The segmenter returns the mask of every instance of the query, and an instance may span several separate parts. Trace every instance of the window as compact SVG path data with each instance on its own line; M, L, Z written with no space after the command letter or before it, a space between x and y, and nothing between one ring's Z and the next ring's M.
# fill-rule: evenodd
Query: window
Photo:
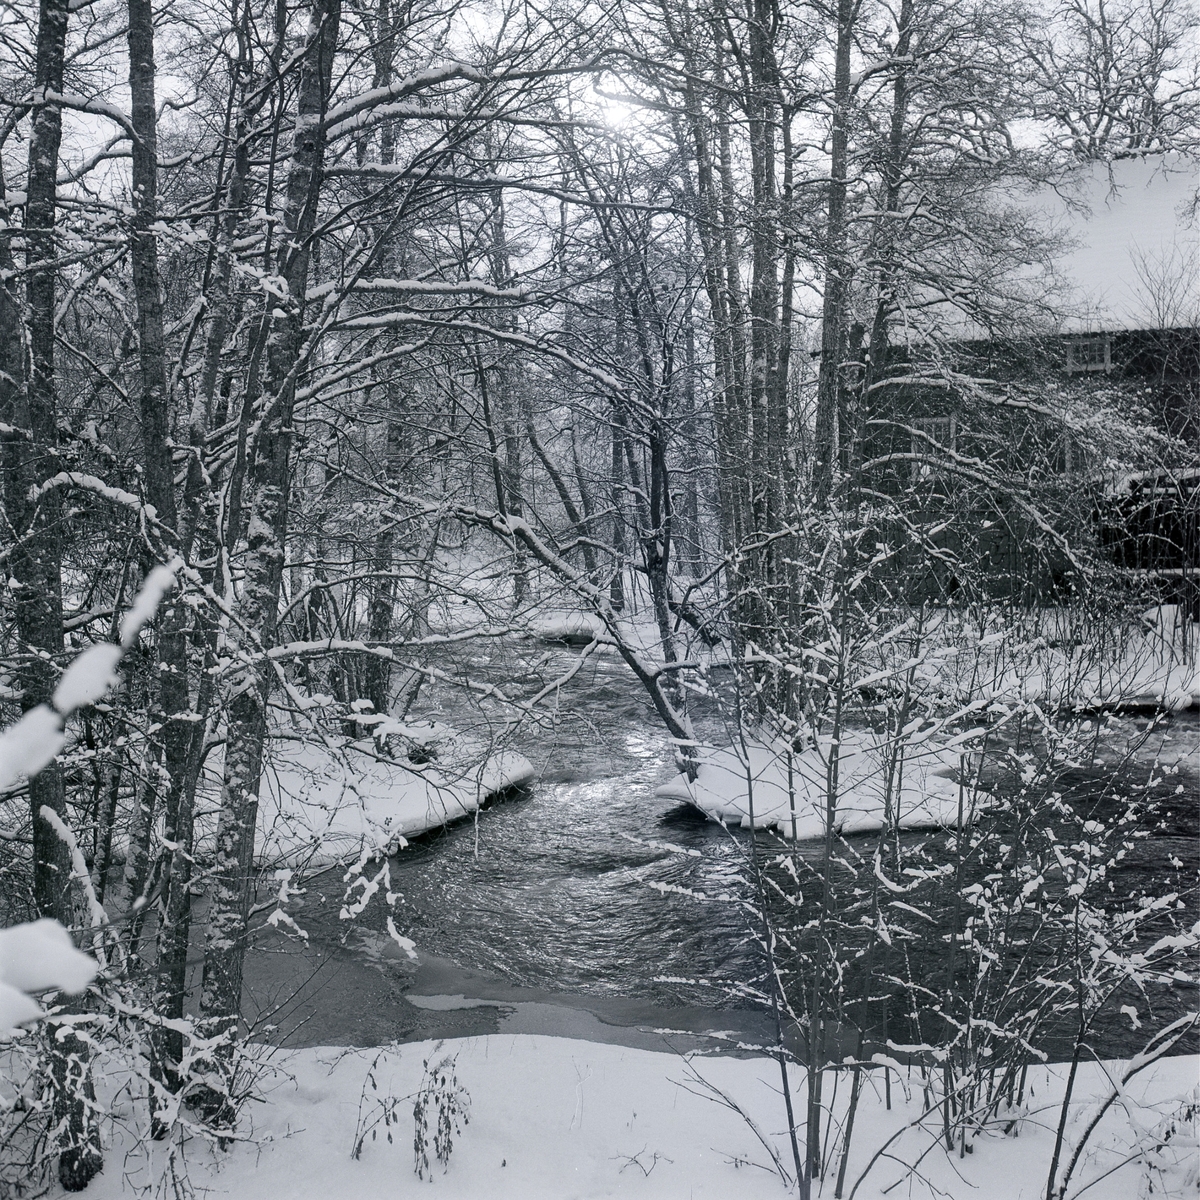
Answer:
M1093 335L1072 340L1067 343L1067 370L1073 373L1078 372L1111 371L1111 343L1108 335Z
M930 457L936 455L936 447L943 447L952 452L956 449L956 420L954 416L940 417L917 418L910 421L914 432L911 441L912 454ZM914 461L912 463L912 478L917 479L926 479L936 473L936 464L929 461Z

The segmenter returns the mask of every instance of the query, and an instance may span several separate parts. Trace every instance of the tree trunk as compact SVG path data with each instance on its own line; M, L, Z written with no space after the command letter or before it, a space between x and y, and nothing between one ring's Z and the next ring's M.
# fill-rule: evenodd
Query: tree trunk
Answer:
M302 56L297 115L284 211L285 237L280 251L279 274L287 285L287 299L273 304L267 348L267 381L251 460L245 505L249 516L242 590L235 607L241 626L258 634L247 650L260 655L233 679L227 709L227 743L212 900L206 945L201 1010L215 1031L234 1031L239 1017L257 813L270 675L260 652L274 644L287 533L295 375L303 355L303 306L307 283L311 238L315 228L325 146L323 122L331 85L332 62L340 21L340 0L315 0Z
M549 477L575 535L583 539L580 546L584 567L591 579L596 577L596 563L594 549L590 541L590 532L587 520L576 505L564 478L538 437L531 408L526 406L525 415L526 431L530 446Z
M156 236L152 230L157 219L157 114L155 96L154 30L152 0L129 0L128 9L134 211L130 256L137 311L140 378L140 409L146 499L156 510L167 545L163 549L168 555L181 547L171 450L165 344ZM160 724L166 780L162 849L155 870L160 895L156 993L156 1006L162 1016L173 1021L183 1016L184 994L183 966L189 929L187 895L191 878L192 820L188 779L193 737L204 730L192 720L186 638L186 608L176 590L160 609L152 723ZM177 1065L182 1055L182 1035L165 1029L153 1040L152 1069L173 1091L178 1089Z
M621 613L625 606L624 574L626 567L624 474L623 461L624 432L614 413L612 420L610 493L611 513L611 543L613 550L612 574L609 589L610 604L614 612Z
M838 418L841 392L842 362L845 349L849 285L847 247L847 209L848 137L855 0L838 0L831 144L831 162L827 198L825 242L825 274L815 439L814 488L818 503L825 504L831 495L839 450Z
M371 565L372 574L368 612L368 638L374 644L386 642L392 635L395 606L396 580L393 573L394 563L395 521L381 513L382 526L374 541ZM399 388L390 376L384 385L388 399L388 414L385 459L385 479L390 486L398 483L399 465L402 454L402 426L399 419L401 406ZM368 655L363 662L366 698L370 699L375 712L381 714L389 712L392 662L375 655Z
M869 417L870 387L887 369L888 347L888 324L895 300L895 215L899 210L905 167L904 130L908 107L908 69L898 65L893 86L893 96L886 158L883 168L885 191L883 207L884 217L878 223L878 275L876 307L871 329L866 368L863 377L864 417ZM910 53L913 30L913 0L902 0L897 26L898 34L895 56L899 64L905 62Z
M56 489L31 504L29 485L39 483L58 469L54 352L55 330L57 173L62 126L60 105L47 101L47 93L62 93L69 0L41 0L25 220L30 373L22 397L16 382L24 372L5 370L13 421L6 412L4 422L20 432L5 439L6 509L17 539L9 564L18 637L32 651L22 670L22 706L26 711L49 700L55 684L55 662L64 655L61 573L61 510ZM50 1041L55 1114L61 1126L59 1177L65 1190L82 1190L103 1165L98 1132L90 1106L92 1090L88 1048L74 1033ZM73 925L69 854L55 830L40 814L45 805L67 822L65 783L60 765L52 763L30 781L33 837L33 897L38 913ZM10 292L4 299L6 358L12 353L12 333L19 339L19 321L14 321L14 297Z
M497 347L497 363L493 370L492 406L497 422L497 433L492 435L492 453L502 480L503 503L505 514L520 519L523 515L523 462L520 413L525 406L524 397L515 382L506 351ZM493 284L499 288L510 287L512 276L503 193L501 189L495 189L492 194L491 242L488 255ZM527 600L529 591L528 569L523 547L518 539L513 542L513 609L520 609ZM515 330L515 321L511 313L501 313L498 322L505 330ZM497 158L489 142L489 157ZM504 451L501 458L497 435Z
M393 575L395 542L395 523L381 515L382 527L375 538L372 555L372 578L368 608L368 636L372 643L386 642L391 636L395 617L396 581ZM373 88L387 87L392 81L394 70L395 44L402 14L393 13L390 0L377 0ZM389 484L396 484L403 446L402 410L405 398L390 365L383 385L387 399L387 419L385 477ZM388 660L372 655L363 660L364 691L377 713L387 713L389 704L392 664ZM390 219L383 226L378 254L386 278L394 273L394 261L392 223ZM395 161L395 138L392 123L385 120L380 129L380 163L387 168Z
M220 506L205 465L206 436L213 419L221 357L226 342L232 307L230 292L235 239L245 199L250 168L247 134L252 115L246 98L249 84L249 35L244 18L237 28L238 56L231 70L231 106L236 104L236 118L227 117L225 136L228 141L232 122L233 165L224 189L224 210L217 216L215 268L209 278L205 300L208 312L199 387L187 420L190 453L180 520L180 549L190 560L199 545L200 575L218 596L226 593L218 512ZM194 706L192 734L174 824L176 848L172 854L157 947L157 1004L160 1015L174 1020L183 1016L186 994L187 952L190 945L195 795L204 760L207 723L215 697L214 672L217 666L219 634L214 612L199 609L194 637L204 658ZM180 1083L176 1070L184 1051L183 1033L166 1028L157 1051L167 1086L173 1089ZM218 180L217 205L222 201L222 182Z

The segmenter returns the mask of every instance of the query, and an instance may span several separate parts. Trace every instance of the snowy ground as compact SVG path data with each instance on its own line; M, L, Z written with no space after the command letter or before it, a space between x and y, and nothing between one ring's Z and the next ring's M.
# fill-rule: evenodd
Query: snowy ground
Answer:
M616 1196L758 1200L789 1195L756 1133L708 1084L740 1106L787 1168L791 1164L776 1062L759 1057L681 1056L555 1037L497 1035L438 1043L417 1043L381 1051L323 1048L273 1053L260 1080L261 1102L249 1105L248 1141L221 1152L194 1138L171 1165L169 1145L136 1140L130 1133L128 1092L119 1096L105 1170L87 1192L97 1200L142 1194L172 1195L163 1173L184 1168L195 1195L252 1200L320 1200L348 1196L514 1197L529 1200ZM970 1153L947 1154L941 1141L940 1106L922 1120L922 1091L893 1074L893 1109L885 1110L879 1068L871 1072L855 1122L844 1195L870 1196L1037 1200L1044 1192L1065 1067L1031 1069L1025 1106L1007 1133L1001 1124L976 1139ZM1185 1106L1200 1098L1195 1059L1164 1059L1136 1078L1106 1116L1068 1193L1103 1200L1196 1195L1195 1124L1182 1119ZM423 1069L448 1055L469 1103L469 1121L457 1136L444 1173L431 1148L432 1184L413 1174L413 1097L421 1085ZM1115 1066L1091 1063L1081 1068L1067 1134L1069 1146ZM849 1083L844 1072L835 1097L828 1156L833 1166L818 1195L832 1198ZM351 1148L372 1120L378 1136L367 1134L358 1161ZM805 1085L798 1073L793 1081L801 1104ZM833 1074L826 1074L825 1096L834 1093ZM887 1143L887 1152L867 1171L869 1161ZM436 1124L436 1098L427 1105Z
M947 609L928 613L921 649L910 662L908 649L894 662L895 646L886 641L863 655L864 686L897 685L912 667L915 692L959 702L981 698L1008 705L1032 702L1044 707L1162 707L1175 712L1200 705L1200 670L1195 653L1200 643L1200 625L1182 618L1176 605L1161 605L1147 610L1136 622L1110 628L1089 626L1070 610L1046 607L1015 621L1004 618L981 630ZM572 608L537 605L527 615L527 630L542 640L583 646L594 638L603 644L612 642L599 616ZM659 635L650 610L620 620L622 639L650 662L661 660ZM689 643L686 657L704 665L719 666L728 664L728 647L709 648ZM685 641L695 641L686 625L678 631Z
M978 683L979 672L974 654L968 649L946 656L936 682L950 696L982 695L1008 704L1032 701L1044 707L1161 707L1177 712L1200 704L1200 673L1195 660L1185 661L1177 644L1167 641L1148 628L1141 636L1131 637L1110 652L1086 646L1042 644L1031 647L1015 662L998 657L986 664L982 687Z

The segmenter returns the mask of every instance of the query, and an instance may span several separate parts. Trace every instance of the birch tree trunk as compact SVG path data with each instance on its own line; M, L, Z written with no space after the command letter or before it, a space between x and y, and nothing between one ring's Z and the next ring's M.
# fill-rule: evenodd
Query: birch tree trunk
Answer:
M397 587L393 572L395 557L395 522L381 516L382 527L375 536L371 560L372 579L368 607L368 636L372 643L386 642L392 636ZM396 41L402 14L392 12L390 0L377 0L373 88L387 87L393 79ZM401 422L404 396L394 375L395 365L388 364L383 385L388 411L384 472L388 484L395 484L402 451L403 429ZM386 713L389 707L392 663L371 654L363 659L364 692L378 714ZM392 243L394 239L389 219L381 230L379 253L385 277L393 275L396 266ZM380 130L380 163L385 167L392 166L395 158L395 137L392 123L384 121Z
M501 481L499 502L506 515L519 519L524 515L523 490L523 469L520 432L522 424L520 417L525 401L521 386L516 382L507 351L497 345L492 375L494 382L491 388L492 405L497 419L497 432L491 435L493 442L492 452ZM491 194L492 214L489 224L491 243L488 250L488 260L493 282L497 288L511 287L511 269L503 190L495 189ZM512 602L514 609L520 609L527 601L529 589L528 570L523 547L515 541L513 547L512 580L513 585ZM506 330L515 330L515 319L511 313L502 311L496 315L497 325ZM494 161L498 156L490 137L487 144L489 157Z
M848 140L851 90L851 59L857 0L838 0L832 123L830 177L828 182L825 239L825 272L815 437L814 491L819 504L829 501L839 452L838 419L842 388L842 363L845 351L849 285L847 247Z
M60 660L65 648L62 625L60 520L59 493L53 488L31 504L28 491L58 471L58 436L54 370L56 177L61 137L61 110L46 94L61 93L67 20L67 0L42 0L39 17L35 103L29 153L28 191L25 222L28 328L30 373L25 385L24 428L28 430L28 456L25 463L25 493L9 511L9 519L22 525L24 574L14 594L19 634L24 644ZM67 882L70 871L65 847L51 826L39 816L43 804L66 816L63 776L57 764L52 764L30 782L34 845L34 900L41 914L72 919ZM49 700L54 684L54 668L48 660L31 658L24 682L23 704L27 709Z
M146 500L155 508L163 536L172 540L167 552L176 548L178 533L169 425L165 346L156 236L152 228L157 219L157 145L153 16L151 0L128 0L128 32L133 131L132 176L135 205L130 254L137 311L143 460ZM174 841L191 733L183 604L173 595L166 599L159 615L158 720L162 721L164 754L169 781L164 830L167 841Z
M884 190L883 219L878 222L878 272L876 308L871 328L866 370L863 380L864 399L869 406L869 386L886 372L889 340L888 324L895 302L895 215L899 210L906 165L904 132L909 100L908 71L904 65L897 65L894 83L886 155L883 165ZM910 54L913 34L914 12L913 0L902 0L897 21L897 41L895 55L898 64L905 64Z
M215 1031L235 1031L239 1017L258 803L270 676L262 651L274 644L288 524L292 427L296 372L303 356L303 307L322 176L325 139L323 123L331 86L331 74L340 21L340 0L315 0L303 50L297 113L284 208L284 235L278 273L287 285L287 299L275 303L266 350L267 371L257 432L249 458L245 502L248 519L242 591L234 607L239 627L257 636L244 647L250 659L232 679L227 704L227 742L211 906L205 952L201 1013Z
M611 525L610 540L613 551L612 573L609 588L609 599L613 612L621 613L625 606L625 587L624 582L627 552L625 541L625 505L623 459L623 437L621 427L614 418L611 423L610 497L611 515Z
M245 97L249 81L248 34L244 23L237 29L238 57L232 65L230 84L237 113L232 132L233 164L224 192L224 210L218 218L215 263L205 300L208 312L199 387L186 423L190 452L179 524L181 553L190 561L198 547L201 577L220 596L225 591L217 513L220 507L205 463L207 430L211 427L221 357L229 325L233 243L244 201L250 167L247 133L250 118ZM193 707L192 734L174 821L174 848L168 870L157 947L156 1007L160 1015L174 1020L183 1016L186 993L187 953L190 941L195 797L205 751L205 739L216 691L213 673L217 664L218 630L214 613L202 609L197 612L195 638L202 648L203 662ZM166 1086L174 1091L181 1084L176 1070L184 1049L183 1032L164 1028L157 1056ZM155 1126L153 1133L161 1135L168 1131ZM222 200L219 180L217 204Z
M156 509L166 555L181 549L170 440L169 402L157 242L153 229L157 219L157 134L153 10L151 0L129 0L128 9L134 211L130 254L138 323L140 411L146 501ZM156 992L156 1006L161 1016L175 1020L183 1016L184 994L183 970L188 934L186 895L191 876L193 787L188 785L193 736L203 737L203 722L192 721L186 637L186 609L177 590L166 599L159 616L155 709L151 724L160 724L166 793L163 815L163 848L155 864L154 882L160 894ZM164 1030L154 1040L151 1069L173 1090L178 1090L177 1065L182 1053L182 1034Z
M719 4L710 29L713 40L706 59L702 22L686 9L677 17L664 6L664 18L681 52L687 76L674 140L693 165L686 186L691 190L711 321L715 375L714 416L721 527L733 640L738 658L754 647L777 661L788 658L798 625L796 598L799 587L794 540L788 533L799 484L792 451L796 432L788 405L796 257L793 220L794 153L791 134L793 106L785 97L777 47L783 37L781 9L767 0L753 0L744 11ZM794 720L800 704L796 679L790 672L764 665L756 652L749 665L762 717ZM749 160L749 203L738 178L739 135L744 127ZM743 21L747 35L734 36Z

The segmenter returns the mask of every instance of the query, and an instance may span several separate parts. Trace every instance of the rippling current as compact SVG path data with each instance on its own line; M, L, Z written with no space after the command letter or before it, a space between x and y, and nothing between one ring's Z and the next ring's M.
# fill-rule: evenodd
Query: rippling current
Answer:
M685 892L733 898L745 896L746 834L726 831L687 806L654 797L653 788L673 775L670 743L638 683L614 655L596 654L562 690L540 725L518 727L511 743L529 757L540 773L535 786L518 798L492 805L470 821L418 839L391 862L391 887L399 896L395 924L421 948L461 966L544 992L630 997L653 1004L745 1005L720 984L752 978L761 969L748 935L744 909L727 902L701 902ZM1197 851L1195 828L1200 792L1193 755L1180 776L1185 790L1121 869L1124 890L1160 887L1160 867L1174 858L1195 887ZM533 649L523 661L513 659L511 647L492 660L476 658L456 666L464 675L529 685L565 670L576 651ZM477 729L501 727L503 716L485 701L467 701L462 689L443 683L425 693L412 717ZM310 905L305 920L316 944L355 946L331 906ZM1195 714L1186 714L1167 735L1180 749L1197 744ZM699 737L723 742L721 715L712 707L697 716ZM1194 1003L1195 996L1161 988L1158 1009L1171 1012ZM1108 1022L1105 1044L1110 1053L1130 1053L1138 1037L1121 1047L1120 1023ZM1103 789L1104 769L1098 768L1075 781L1082 794ZM382 930L383 917L374 904L359 920ZM341 1004L336 986L328 991L327 1003ZM666 843L688 853L675 853L651 843ZM710 986L677 981L706 980Z
M744 917L728 903L702 904L689 896L653 888L655 883L713 895L741 895L744 843L688 807L652 796L653 788L674 775L669 740L635 679L619 661L598 655L563 691L557 720L539 729L518 732L516 743L540 771L537 783L526 796L489 807L475 823L465 823L416 842L393 861L393 886L403 897L404 924L413 940L434 952L526 985L626 995L667 1003L680 1000L681 987L655 983L655 976L739 979L749 965ZM449 689L431 697L420 715L461 723L464 716ZM666 843L698 854L674 853L646 842ZM560 668L568 661L565 652L552 656ZM708 1004L721 997L705 992Z

